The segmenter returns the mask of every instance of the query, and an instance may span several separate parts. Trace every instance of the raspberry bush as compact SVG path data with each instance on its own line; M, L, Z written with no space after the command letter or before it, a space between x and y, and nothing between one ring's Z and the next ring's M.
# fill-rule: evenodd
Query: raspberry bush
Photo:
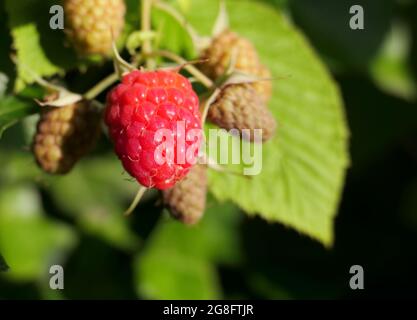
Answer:
M3 58L8 67L0 76L0 135L4 133L4 141L11 139L19 151L9 153L0 148L0 162L6 169L0 175L0 251L12 269L12 277L28 280L41 278L45 273L44 256L65 257L73 252L86 233L133 258L135 295L151 298L217 298L222 296L216 265L232 266L244 256L238 240L244 213L290 227L330 247L333 243L333 225L348 163L347 144L348 132L338 91L324 66L305 40L281 15L266 5L253 1L226 1L230 23L226 25L216 0L187 1L115 0L64 0L65 30L51 30L47 26L51 1L17 3L12 0L6 0L0 12L6 35L0 41L7 42L10 53ZM41 231L45 240L32 243L38 253L28 268L20 263L32 244L27 237L19 237L12 245L6 237L23 228L30 234ZM249 178L243 174L249 165L248 158L260 164L259 173ZM213 148L209 129L221 129L219 143ZM260 141L254 141L253 132L260 128L263 134ZM54 219L42 213L57 209ZM129 205L127 213L136 212L128 220L122 215ZM219 156L229 155L226 163L219 163ZM23 201L34 203L28 207L18 205ZM170 132L170 136L158 136L165 129ZM235 129L239 134L231 135L225 130ZM251 158L244 154L245 149L252 150ZM168 149L158 149L165 142ZM21 217L14 221L14 211ZM171 291L184 286L184 291ZM24 199L9 202L8 198ZM158 279L165 279L168 287ZM124 273L117 272L116 279Z

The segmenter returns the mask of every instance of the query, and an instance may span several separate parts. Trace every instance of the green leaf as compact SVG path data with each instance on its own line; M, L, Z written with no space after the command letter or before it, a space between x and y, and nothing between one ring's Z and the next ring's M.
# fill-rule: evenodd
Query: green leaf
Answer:
M8 270L9 268L9 267L6 262L2 255L0 253L0 272L3 271L3 272Z
M169 250L162 250L155 253L141 263L139 272L141 276L138 281L140 282L140 294L147 298L160 299L215 299L219 298L218 278L213 267L208 261L180 255L176 252Z
M139 238L129 229L129 220L124 217L123 213L137 190L137 184L121 177L122 169L117 157L102 155L96 158L87 158L81 159L69 174L64 176L50 176L38 169L30 153L7 153L0 150L0 167L4 165L4 169L0 173L0 181L5 185L18 181L38 181L43 188L48 192L62 213L74 219L83 230L104 240L108 243L121 249L130 251L136 249L139 243Z
M72 171L71 174L60 177L45 177L47 184L46 189L51 195L63 212L75 218L79 225L86 231L101 238L114 245L122 249L129 250L133 250L138 246L139 240L137 237L129 228L128 220L123 215L128 198L133 197L138 184L127 181L121 177L122 169L118 160L114 157L108 157L102 154L100 158L86 159L82 159Z
M148 241L144 250L137 256L135 264L137 293L143 297L153 299L216 299L221 296L217 273L214 267L215 263L230 264L238 263L241 259L240 247L238 241L237 229L240 216L234 206L230 204L219 204L213 201L209 201L205 215L201 222L191 228L171 219L162 218Z
M409 100L412 100L416 98L416 84L414 80L410 68L409 70L407 60L409 53L411 42L411 36L409 31L404 25L398 24L394 24L386 39L381 51L371 65L370 72L377 85L382 89L390 93Z
M218 199L234 201L250 215L257 214L270 221L278 221L318 240L328 247L333 243L333 225L349 160L348 151L348 131L341 99L337 86L304 37L288 23L284 17L267 5L250 1L228 2L228 8L232 29L251 40L258 49L262 62L270 68L275 79L273 83L274 91L269 106L279 125L275 138L263 145L253 146L257 150L261 149L262 157L254 157L262 166L261 173L249 180L237 176L210 172L210 189ZM206 33L210 32L217 10L216 1L195 1L189 17L189 21Z
M1 145L0 152L0 167L4 168L0 174L0 180L2 185L12 184L18 182L29 181L33 181L39 179L39 172L33 160L33 156L27 152L20 151L18 152L10 152L10 147Z
M158 47L175 52L188 59L195 55L195 50L193 42L190 36L185 29L180 23L167 13L155 7L152 12L152 20L155 27L158 33Z
M36 191L32 187L24 185L14 186L9 185L6 187L2 186L0 189L0 250L7 258L10 269L5 276L18 280L30 280L42 277L48 274L50 266L56 264L62 264L63 254L73 247L75 243L75 236L71 229L63 224L47 219L42 213L39 196Z
M288 4L289 0L260 0L263 1L279 8L285 8Z
M52 0L38 1L31 0L23 1L6 0L5 4L9 22L9 26L13 39L13 45L17 52L17 59L18 79L16 83L16 90L21 90L24 86L23 82L33 83L34 76L28 69L39 76L50 76L59 73L63 73L66 68L73 67L77 61L77 57L72 49L64 46L64 33L60 30L52 30L49 25L50 18L49 9L56 2Z
M25 117L37 112L38 107L33 100L19 97L17 96L7 96L0 99L0 139L5 129L6 130L9 127Z

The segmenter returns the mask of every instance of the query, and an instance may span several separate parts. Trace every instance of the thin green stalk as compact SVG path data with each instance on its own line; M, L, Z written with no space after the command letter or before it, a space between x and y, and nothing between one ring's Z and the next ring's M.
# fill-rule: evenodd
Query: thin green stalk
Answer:
M153 55L164 57L177 63L182 66L196 79L206 87L208 88L212 88L214 84L213 81L204 74L194 66L192 65L187 61L183 58L169 51L164 50L160 50L155 52L154 51Z
M102 80L93 87L90 89L83 95L85 99L90 100L94 99L96 97L102 92L118 80L118 75L117 73L113 73L108 76Z
M138 204L140 200L144 194L145 192L148 188L144 187L145 186L140 185L139 189L133 201L129 207L125 212L124 214L125 216L129 216L134 210Z
M144 34L145 33L151 32L151 16L152 0L142 0L141 3L141 30ZM142 52L143 54L146 58L146 66L148 69L152 69L155 67L155 63L154 59L149 55L152 51L152 44L151 39L146 39L143 41Z

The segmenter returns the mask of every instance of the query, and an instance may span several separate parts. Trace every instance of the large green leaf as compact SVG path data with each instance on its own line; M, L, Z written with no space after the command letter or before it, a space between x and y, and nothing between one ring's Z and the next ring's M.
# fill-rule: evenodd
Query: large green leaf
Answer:
M16 96L7 96L3 98L0 98L0 138L5 130L12 125L23 118L36 112L38 108L33 100Z
M155 8L152 13L152 18L153 22L157 28L158 36L157 42L160 47L177 53L185 57L192 57L195 53L195 51L192 40L190 36L183 27L180 23L171 16L165 12L159 9Z
M10 270L5 274L9 277L19 280L29 280L48 275L50 266L56 264L62 264L64 256L63 253L71 248L75 243L75 234L65 225L48 219L42 214L39 196L32 187L24 185L14 186L0 187L0 250L7 259Z
M338 89L328 72L307 42L287 21L284 17L265 4L251 1L227 1L232 28L251 40L258 49L262 60L271 69L274 79L273 83L274 89L273 96L269 106L279 125L275 138L262 146L262 165L262 172L252 179L246 179L231 175L221 174L212 172L210 176L210 188L216 197L223 200L231 199L250 214L258 214L270 221L278 221L318 240L328 247L333 243L333 222L337 209L348 163L348 133L342 103ZM188 20L204 32L209 32L217 10L217 1L193 1Z
M49 76L61 72L67 67L74 66L77 61L74 51L69 48L64 46L64 35L62 30L52 30L49 25L49 21L52 16L49 12L49 8L56 2L51 0L42 1L34 0L22 1L6 0L5 3L8 16L9 26L13 39L13 45L16 50L17 57L18 81L15 88L19 90L23 88L23 81L30 83L34 80L34 73L40 76ZM29 67L32 72L28 71Z

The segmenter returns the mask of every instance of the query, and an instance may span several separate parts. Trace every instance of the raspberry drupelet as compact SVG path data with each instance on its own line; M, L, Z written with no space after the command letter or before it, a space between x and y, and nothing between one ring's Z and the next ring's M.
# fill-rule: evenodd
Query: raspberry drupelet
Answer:
M123 76L122 82L108 93L105 120L116 152L126 171L145 187L152 187L163 190L173 186L176 182L182 179L196 162L201 142L201 118L198 98L188 79L175 71L143 71L135 70ZM164 149L159 149L164 141L168 147ZM159 129L168 129L161 131L165 134L160 135ZM166 131L170 134L169 140Z

